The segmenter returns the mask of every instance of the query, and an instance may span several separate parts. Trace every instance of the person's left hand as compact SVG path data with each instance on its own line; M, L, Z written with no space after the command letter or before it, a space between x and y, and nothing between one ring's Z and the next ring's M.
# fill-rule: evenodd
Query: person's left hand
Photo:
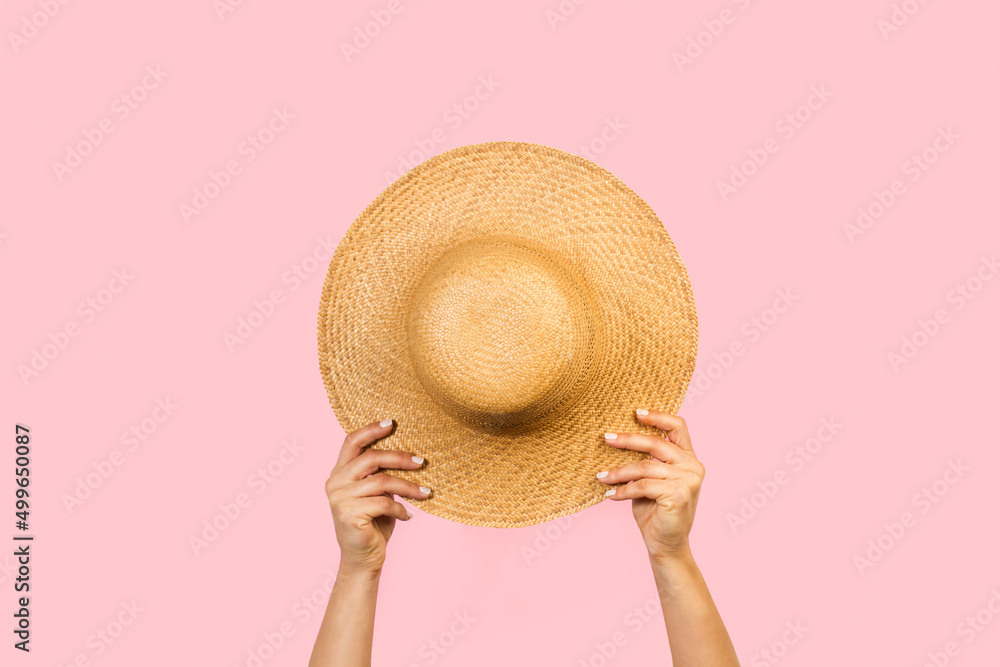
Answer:
M613 501L632 499L633 514L651 557L656 558L667 558L690 555L688 538L693 523L698 497L705 472L704 466L695 455L685 420L669 413L637 410L637 417L640 422L659 428L664 432L664 437L631 433L605 434L605 442L610 446L648 453L654 457L597 474L602 483L623 485L608 490L607 495Z

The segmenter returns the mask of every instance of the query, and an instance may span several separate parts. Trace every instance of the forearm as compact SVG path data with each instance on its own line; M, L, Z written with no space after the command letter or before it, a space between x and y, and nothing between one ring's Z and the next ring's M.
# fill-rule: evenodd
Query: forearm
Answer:
M342 565L339 570L309 663L309 667L370 667L373 640L375 611L380 572L355 571Z
M712 599L706 583L689 550L685 550L682 554L664 558L650 558L656 584L663 612L674 667L739 667L738 658L722 619Z

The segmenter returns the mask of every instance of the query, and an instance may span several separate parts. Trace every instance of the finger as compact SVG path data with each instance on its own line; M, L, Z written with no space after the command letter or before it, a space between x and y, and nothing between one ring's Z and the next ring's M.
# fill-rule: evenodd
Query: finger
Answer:
M669 463L676 463L686 458L686 452L677 445L661 437L643 434L627 433L618 434L612 433L605 433L605 442L609 445L614 447L647 453L659 460Z
M380 516L386 516L405 521L412 518L412 514L400 503L387 496L375 496L356 499L349 506L350 511L355 515L372 520Z
M677 484L674 480L644 479L610 489L604 494L613 500L625 500L641 498L656 499L665 495L676 488Z
M645 478L656 479L681 479L686 472L672 465L651 459L646 459L607 471L597 473L597 479L606 484L618 484Z
M357 481L382 469L414 470L420 468L424 462L423 458L404 451L370 449L345 465L340 472L348 481Z
M336 467L341 467L359 456L364 448L390 433L394 422L390 419L386 419L379 422L372 422L346 435L344 442L341 448Z
M687 451L694 451L686 422L682 417L663 412L639 409L636 411L637 419L642 423L647 424L663 430L670 441Z
M375 473L359 481L344 487L344 493L349 496L358 497L376 496L387 494L393 494L415 499L425 499L430 495L431 489L412 482L382 473Z

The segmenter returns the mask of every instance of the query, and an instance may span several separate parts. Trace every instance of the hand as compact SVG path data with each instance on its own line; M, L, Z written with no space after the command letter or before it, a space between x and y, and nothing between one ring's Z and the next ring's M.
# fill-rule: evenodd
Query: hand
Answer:
M393 531L396 519L409 520L412 516L401 503L396 501L393 494L411 498L422 499L428 497L430 489L378 471L382 469L416 470L423 465L424 460L407 452L370 449L361 453L364 448L390 433L393 425L391 420L371 423L346 435L337 463L325 485L333 516L337 538L341 552L341 571L372 573L380 572L384 562L387 542Z
M685 421L681 418L667 413L650 411L636 411L639 422L660 428L666 437L628 433L620 434L606 434L606 443L610 446L648 453L655 458L632 463L609 471L598 473L598 479L607 484L629 483L606 492L612 500L632 500L632 511L651 557L655 559L690 556L688 537L693 523L698 497L705 472L703 464L696 458Z

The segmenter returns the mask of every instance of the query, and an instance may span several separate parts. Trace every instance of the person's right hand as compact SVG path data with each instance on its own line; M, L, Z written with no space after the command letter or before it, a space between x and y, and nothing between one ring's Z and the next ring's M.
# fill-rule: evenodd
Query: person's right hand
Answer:
M379 572L384 562L387 542L392 533L396 519L409 520L412 516L403 505L395 500L393 494L411 498L422 499L429 496L431 489L382 473L380 469L397 469L414 470L423 466L424 460L407 452L370 449L361 453L364 448L390 433L393 425L392 420L371 423L346 435L337 463L325 485L333 516L337 538L341 552L341 567L366 572Z

